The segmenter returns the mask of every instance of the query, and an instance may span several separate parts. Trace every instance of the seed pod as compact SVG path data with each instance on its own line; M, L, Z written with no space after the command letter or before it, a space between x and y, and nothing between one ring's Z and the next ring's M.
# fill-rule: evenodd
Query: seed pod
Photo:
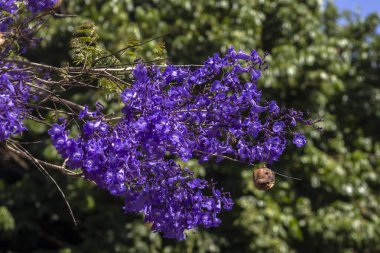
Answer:
M273 171L265 167L261 167L259 168L254 170L253 173L253 180L254 184L257 189L265 191L270 189L274 186L275 182L275 175Z
M0 31L0 46L1 46L5 43L5 39Z

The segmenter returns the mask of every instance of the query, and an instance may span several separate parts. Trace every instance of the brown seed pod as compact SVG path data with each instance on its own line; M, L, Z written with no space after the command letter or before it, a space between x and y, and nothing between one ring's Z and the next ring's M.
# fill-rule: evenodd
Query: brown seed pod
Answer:
M5 39L0 31L0 46L1 46L5 43Z
M274 186L275 182L275 173L271 170L265 167L261 167L259 168L254 170L253 173L253 180L254 184L257 189L265 191L270 189Z

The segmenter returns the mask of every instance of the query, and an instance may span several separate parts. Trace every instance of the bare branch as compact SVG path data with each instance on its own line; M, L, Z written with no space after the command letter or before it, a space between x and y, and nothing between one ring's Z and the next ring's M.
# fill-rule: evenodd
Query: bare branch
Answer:
M54 184L63 198L68 209L71 217L73 219L74 225L78 226L77 225L77 222L74 215L70 205L63 191L60 187L56 181L46 170L42 165L43 161L41 161L35 158L27 151L20 146L16 144L13 141L13 147L8 146L9 142L7 140L6 146L7 148L16 153L23 156L28 159L32 161L42 173L48 177Z
M65 163L62 165L57 165L44 161L38 159L34 157L26 151L23 151L16 147L20 146L12 147L9 144L8 146L8 142L10 142L16 145L18 143L12 140L8 140L6 146L9 150L15 153L20 156L25 158L33 162L35 162L47 167L61 172L69 176L80 177L82 176L82 173L77 173L73 172L65 167Z

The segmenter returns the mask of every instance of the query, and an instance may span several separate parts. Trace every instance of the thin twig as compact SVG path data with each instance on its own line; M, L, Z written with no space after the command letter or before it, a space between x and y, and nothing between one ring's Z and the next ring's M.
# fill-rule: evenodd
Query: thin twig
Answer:
M194 151L202 154L210 155L211 156L218 157L230 160L236 162L242 163L242 162L236 159L223 155L214 154L206 152L200 150L196 150Z
M138 47L148 43L152 41L157 40L164 37L168 35L170 33L166 33L166 34L158 36L142 42L138 43L134 45L130 45L119 50L113 53L111 53L105 56L103 56L99 58L95 59L95 60L94 64L98 62L100 60L110 57L114 56L127 50L131 48Z
M23 155L30 160L39 168L41 172L51 180L57 188L63 198L68 209L71 217L73 221L75 226L79 225L78 224L76 220L70 205L63 191L60 187L56 181L46 170L42 165L41 161L33 157L28 151L25 150L23 151L19 149L23 147L19 147L15 144L12 144L16 147L14 148L10 147L7 142L6 146L12 151L17 153L18 154Z
M40 164L55 170L62 172L67 175L69 176L80 177L82 176L82 173L75 173L70 170L65 168L66 167L62 165L62 166L57 165L44 161L38 159L26 153L26 151L22 151L18 149L15 149L7 145L7 148L12 151L23 157L28 159L29 160L40 163ZM8 141L14 144L19 143L14 141Z

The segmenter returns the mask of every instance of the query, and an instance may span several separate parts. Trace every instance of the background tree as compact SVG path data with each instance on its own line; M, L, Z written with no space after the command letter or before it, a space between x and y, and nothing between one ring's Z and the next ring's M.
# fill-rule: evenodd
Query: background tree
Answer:
M301 182L279 178L273 190L263 193L254 189L251 179L251 168L244 168L239 164L231 163L200 165L191 160L190 165L200 174L215 178L233 195L237 204L232 212L224 215L221 227L196 233L183 242L168 240L152 233L139 217L123 214L117 199L83 181L53 174L66 193L80 225L75 228L54 186L33 167L7 153L2 157L0 175L0 250L21 252L45 252L61 250L61 252L163 252L234 252L238 249L243 252L371 252L380 251L379 187L380 149L378 128L380 124L379 55L380 40L375 31L380 19L374 14L362 19L350 13L345 14L346 26L337 25L341 16L332 2L322 6L321 1L296 1L284 0L262 1L174 1L78 1L65 1L62 12L80 14L75 18L53 21L54 25L40 33L45 39L44 48L28 53L28 58L57 65L70 60L65 53L69 50L71 35L76 26L91 18L96 23L106 50L113 52L139 40L146 40L163 35L169 59L175 63L199 64L212 52L225 51L229 45L246 50L254 48L271 53L268 59L270 67L260 83L268 97L277 98L287 106L298 108L310 108L310 113L324 118L323 132L313 131L309 133L309 142L303 151L291 150L273 168L280 172L302 178ZM157 39L134 53L147 57L157 45ZM56 159L48 146L45 150L33 150L51 159ZM94 101L98 99L85 94L77 100ZM128 60L136 55L122 55L122 59ZM43 133L46 129L32 129Z

